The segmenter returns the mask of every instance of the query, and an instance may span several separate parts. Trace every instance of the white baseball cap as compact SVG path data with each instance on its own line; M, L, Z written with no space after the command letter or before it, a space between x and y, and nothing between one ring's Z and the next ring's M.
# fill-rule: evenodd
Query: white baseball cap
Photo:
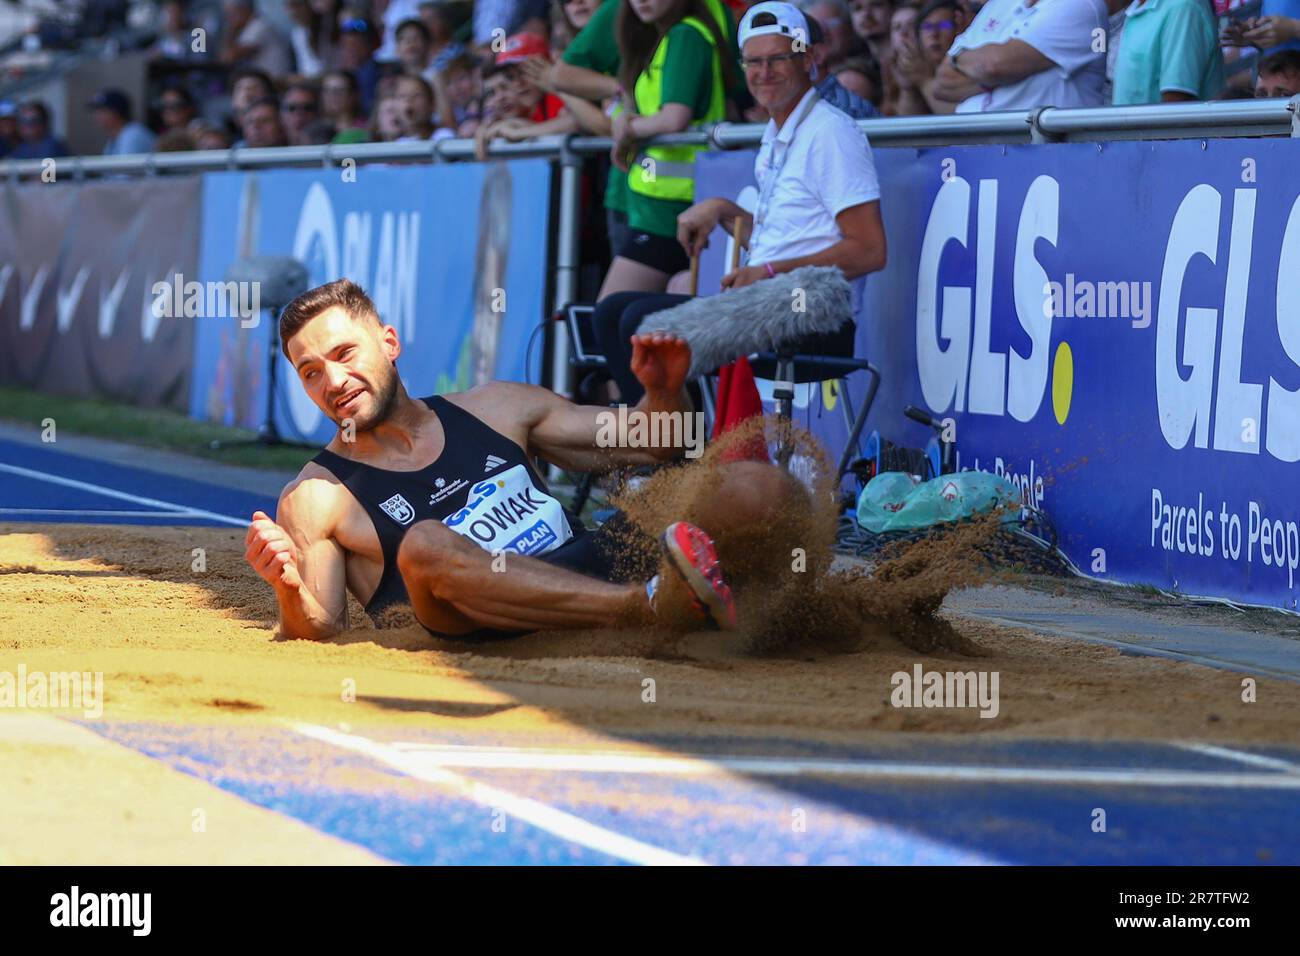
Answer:
M773 34L781 35L808 44L810 40L810 32L807 20L802 11L792 4L775 0L766 0L750 7L741 20L738 30L739 44L742 48L749 38ZM759 26L753 26L754 19L761 14L768 14L775 17L775 22Z

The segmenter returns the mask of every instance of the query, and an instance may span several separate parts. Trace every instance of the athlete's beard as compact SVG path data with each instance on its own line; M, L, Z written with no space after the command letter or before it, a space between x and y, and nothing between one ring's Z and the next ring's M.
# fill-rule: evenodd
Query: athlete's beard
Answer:
M355 432L363 432L371 430L387 421L392 413L395 402L398 383L398 377L395 367L390 364L377 382L372 392L375 402L375 407L372 414L364 418L353 418L353 424ZM344 420L334 418L336 424L342 425Z

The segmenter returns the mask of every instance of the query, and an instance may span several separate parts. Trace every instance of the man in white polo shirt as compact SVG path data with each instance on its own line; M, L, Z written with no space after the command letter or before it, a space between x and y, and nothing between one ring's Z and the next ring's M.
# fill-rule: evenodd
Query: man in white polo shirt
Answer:
M760 194L751 229L747 212L729 199L717 197L698 202L678 217L678 237L690 255L699 254L716 224L734 234L739 220L740 238L749 251L746 265L722 278L723 288L737 288L806 265L838 265L850 280L884 267L886 252L878 181L867 137L846 114L819 98L811 78L813 60L806 43L808 27L801 10L784 2L762 2L749 9L739 27L743 66L750 92L770 116L754 166Z
M807 20L798 8L785 2L761 2L750 8L739 25L742 64L751 95L770 115L754 167L760 193L752 221L746 211L727 197L701 199L678 216L678 238L690 256L698 255L716 225L737 236L749 252L746 264L722 277L723 289L744 287L805 265L838 266L850 281L885 267L886 242L880 208L880 190L868 140L851 118L819 97L811 78L814 65L809 49ZM619 293L606 298L597 306L596 327L611 372L627 403L639 399L639 388L628 367L631 337L645 316L684 301L687 295ZM800 340L800 352L847 356L853 353L855 328L851 322L837 333Z
M929 92L939 100L957 104L956 113L1031 109L1042 106L1069 107L1101 106L1104 102L1107 31L1110 11L1123 5L1124 0L989 0L950 48L948 56L930 82Z

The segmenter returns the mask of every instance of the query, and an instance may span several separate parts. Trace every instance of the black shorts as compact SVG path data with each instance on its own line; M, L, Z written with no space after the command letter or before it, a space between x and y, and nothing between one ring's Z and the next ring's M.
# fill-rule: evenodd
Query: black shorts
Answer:
M657 563L657 543L638 528L620 510L597 529L583 533L560 548L540 556L537 560L609 582L624 584L636 581L648 581L653 574ZM518 637L531 631L506 631L488 628L457 635L442 634L425 627L432 636L447 640L473 642Z
M617 511L610 519L593 531L588 531L560 548L541 556L538 560L610 582L624 584L637 580L648 580L654 572L652 556L657 555L656 543L630 521L622 511Z
M675 237L666 237L637 229L629 229L627 238L618 251L618 255L670 275L686 270L690 265L690 258Z

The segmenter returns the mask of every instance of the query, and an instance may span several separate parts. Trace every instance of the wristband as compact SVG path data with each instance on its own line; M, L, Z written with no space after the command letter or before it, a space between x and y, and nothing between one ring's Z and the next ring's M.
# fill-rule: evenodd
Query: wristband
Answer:
M771 264L769 263L764 263L765 267L767 271L769 278L774 278L776 274Z

